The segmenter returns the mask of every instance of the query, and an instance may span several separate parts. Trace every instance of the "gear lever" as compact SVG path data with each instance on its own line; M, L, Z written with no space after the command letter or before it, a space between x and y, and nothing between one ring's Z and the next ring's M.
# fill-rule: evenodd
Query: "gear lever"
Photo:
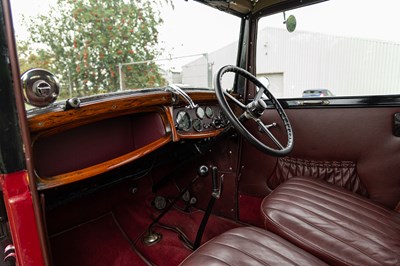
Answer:
M223 182L223 175L221 175L219 185L219 187L217 183L218 177L218 169L215 165L214 167L213 165L211 173L212 183L212 190L211 197L208 204L207 208L205 212L201 223L199 227L197 235L193 246L193 250L195 250L200 246L201 240L211 212L216 199L219 199L221 195Z
M197 198L195 197L191 197L189 193L189 191L188 191L184 194L184 198L186 195L186 199L184 199L186 202L185 206L183 210L186 212L188 212L190 207L191 206L197 203ZM201 165L198 170L197 172L199 177L205 177L208 175L209 171L208 167L204 165Z

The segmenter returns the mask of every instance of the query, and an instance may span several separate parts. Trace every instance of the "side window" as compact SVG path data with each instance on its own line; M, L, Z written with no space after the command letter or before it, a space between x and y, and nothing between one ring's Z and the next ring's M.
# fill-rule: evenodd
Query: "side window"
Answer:
M258 25L257 56L256 67L258 76L270 78L270 91L277 97L286 98L309 97L358 96L400 94L400 37L396 13L398 2L394 0L385 0L377 6L371 1L354 0L350 1L342 0L336 0L289 11L261 18ZM288 32L283 21L290 15L294 15L297 22L295 32Z

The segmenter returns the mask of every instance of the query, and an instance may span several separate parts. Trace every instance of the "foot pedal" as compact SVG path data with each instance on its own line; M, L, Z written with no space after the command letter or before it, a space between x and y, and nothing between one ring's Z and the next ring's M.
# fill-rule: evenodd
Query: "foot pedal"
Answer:
M190 199L190 194L188 190L182 195L182 199L186 202L188 202Z
M161 234L150 230L142 239L142 242L147 246L151 246L155 244L156 244L161 241L162 237L162 235Z
M162 210L165 209L166 205L167 205L167 201L165 197L161 196L156 196L153 202L154 207L158 210Z

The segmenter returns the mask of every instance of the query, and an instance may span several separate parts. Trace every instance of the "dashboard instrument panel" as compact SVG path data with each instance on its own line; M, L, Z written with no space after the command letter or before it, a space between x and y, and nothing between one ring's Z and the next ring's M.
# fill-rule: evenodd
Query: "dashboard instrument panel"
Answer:
M218 105L201 105L194 109L188 109L184 107L174 109L174 123L178 134L182 136L186 136L190 135L193 137L196 135L204 137L204 135L198 133L212 133L220 130L224 128L230 123Z

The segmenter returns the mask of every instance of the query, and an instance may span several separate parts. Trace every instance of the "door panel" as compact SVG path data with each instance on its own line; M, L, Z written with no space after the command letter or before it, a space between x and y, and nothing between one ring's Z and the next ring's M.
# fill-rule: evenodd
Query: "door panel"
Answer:
M400 107L386 107L364 108L350 107L352 108L294 108L285 110L293 127L294 135L294 148L290 155L284 158L277 158L269 156L257 150L248 143L244 142L242 152L242 171L239 186L240 194L251 195L262 197L288 178L298 175L313 176L344 187L369 198L390 208L394 208L400 199L400 138L393 135L394 114L400 112ZM269 109L263 115L262 119L265 124L279 121L278 127L271 130L283 141L282 124L275 110ZM261 135L255 126L250 125L250 130L256 135Z

